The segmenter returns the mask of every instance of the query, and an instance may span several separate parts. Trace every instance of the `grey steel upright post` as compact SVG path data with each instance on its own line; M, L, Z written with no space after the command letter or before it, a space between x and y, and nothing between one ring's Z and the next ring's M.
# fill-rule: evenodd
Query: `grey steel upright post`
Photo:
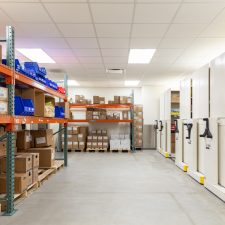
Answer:
M7 128L7 151L6 156L7 160L6 167L6 190L7 188L6 197L7 204L6 207L6 213L3 215L10 215L14 214L15 211L14 206L14 160L15 138L15 134L13 131L14 124L9 124ZM15 55L14 34L14 28L11 26L7 26L6 29L7 54L7 66L9 66L14 72L15 64ZM9 115L14 116L14 107L15 85L15 80L14 73L13 71L13 76L7 80L6 81L7 86L8 90L8 109Z
M131 125L131 143L132 147L131 148L132 152L135 152L135 147L134 132L134 90L132 90L131 99L132 97L132 107L130 108L131 120L132 120Z
M67 166L68 164L68 148L67 144L68 138L67 139L68 135L68 123L65 123L64 126L64 165ZM64 77L64 87L66 91L66 95L68 98L68 77L66 74Z

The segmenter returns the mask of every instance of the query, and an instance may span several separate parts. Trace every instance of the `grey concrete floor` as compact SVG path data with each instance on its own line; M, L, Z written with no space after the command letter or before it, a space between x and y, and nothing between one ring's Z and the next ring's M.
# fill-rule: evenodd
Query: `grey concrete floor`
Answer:
M225 225L225 204L183 172L176 167L172 161L163 157L155 151L144 151L132 154L130 153L69 153L69 167L63 169L53 176L39 189L17 206L18 210L14 216L10 217L0 217L0 224L3 225Z

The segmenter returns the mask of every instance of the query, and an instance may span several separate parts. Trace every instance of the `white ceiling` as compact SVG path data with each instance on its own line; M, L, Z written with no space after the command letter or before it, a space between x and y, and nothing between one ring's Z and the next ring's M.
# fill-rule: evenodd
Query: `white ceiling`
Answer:
M4 37L6 25L13 25L16 30L16 48L41 48L55 60L57 64L46 64L50 77L62 80L63 74L67 73L70 79L76 79L83 86L122 86L125 79L141 80L141 85L153 85L164 84L178 78L185 73L189 73L225 51L225 0L63 0L0 0L0 35ZM128 65L129 48L156 48L157 50L150 65ZM105 73L105 68L119 68L126 69L126 75L110 75ZM17 53L21 60L26 59ZM58 70L62 72L53 72Z

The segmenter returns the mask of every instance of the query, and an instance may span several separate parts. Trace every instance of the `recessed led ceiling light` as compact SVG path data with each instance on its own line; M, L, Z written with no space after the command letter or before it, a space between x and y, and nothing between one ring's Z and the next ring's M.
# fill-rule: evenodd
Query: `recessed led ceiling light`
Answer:
M56 62L41 49L37 48L38 49L34 48L18 48L17 51L18 51L22 54L29 59L34 62L41 63L54 63Z
M131 64L146 64L150 63L151 60L156 50L157 49L130 49L128 63Z
M139 86L137 85L141 82L138 80L126 80L124 84L126 86Z

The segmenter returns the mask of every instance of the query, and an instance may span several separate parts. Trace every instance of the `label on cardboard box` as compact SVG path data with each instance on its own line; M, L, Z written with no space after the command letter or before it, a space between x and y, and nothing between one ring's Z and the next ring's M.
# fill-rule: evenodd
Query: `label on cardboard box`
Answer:
M42 144L46 143L46 137L39 137L37 138L36 139L36 143L38 144Z

